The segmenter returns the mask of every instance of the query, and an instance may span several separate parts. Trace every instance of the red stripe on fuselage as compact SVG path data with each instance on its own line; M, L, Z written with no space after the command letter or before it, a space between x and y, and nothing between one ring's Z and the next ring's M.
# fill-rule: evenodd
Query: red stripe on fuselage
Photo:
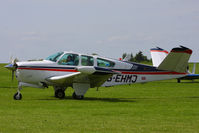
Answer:
M143 75L186 75L186 73L170 72L157 72L153 71L155 72L122 72L122 74L137 74L140 75L138 74Z
M79 72L77 70L73 69L57 69L43 68L20 68L20 67L17 69L28 70L35 70L48 71L56 71L69 72Z

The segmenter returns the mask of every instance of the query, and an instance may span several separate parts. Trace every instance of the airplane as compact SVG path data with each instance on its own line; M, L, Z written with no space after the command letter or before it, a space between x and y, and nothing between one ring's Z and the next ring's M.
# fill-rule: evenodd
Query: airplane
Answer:
M73 87L74 91L71 98L78 99L83 99L85 94L89 88L96 88L103 86L107 87L110 86L128 84L140 83L154 81L159 80L163 80L182 77L186 75L186 68L189 59L192 53L191 49L184 47L177 47L172 49L168 55L158 67L151 66L142 64L114 59L103 57L96 55L92 55L82 54L74 52L59 52L50 56L45 59L41 61L29 61L19 62L13 61L12 63L5 66L8 69L12 71L13 75L15 71L16 78L18 81L18 89L13 98L16 100L22 100L21 88L26 86L31 87L42 88L46 88L50 86L54 86L55 97L62 99L65 97L65 90L69 87Z
M169 53L169 52L161 48L158 47L150 49L152 60L153 66L158 67L160 64L165 58ZM193 81L195 79L199 79L199 74L195 74L195 70L196 64L198 62L193 62L193 68L191 73L189 70L187 70L188 75L187 73L187 75L183 77L177 78L177 82L180 83L182 79L183 80L191 80ZM188 69L188 67L186 68Z

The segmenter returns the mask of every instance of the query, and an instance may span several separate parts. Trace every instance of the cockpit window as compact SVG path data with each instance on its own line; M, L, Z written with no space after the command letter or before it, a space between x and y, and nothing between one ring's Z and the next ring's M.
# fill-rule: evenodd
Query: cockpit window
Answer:
M97 58L97 66L102 67L114 67L115 63L111 61L100 58Z
M63 55L59 61L58 62L59 65L70 65L77 66L79 63L79 55L75 54L72 54L68 53L64 55Z
M55 62L57 61L59 57L64 53L62 52L58 52L58 53L51 55L44 60L49 60Z
M94 60L92 56L90 56L82 55L81 58L81 62L82 66L93 66L94 64Z

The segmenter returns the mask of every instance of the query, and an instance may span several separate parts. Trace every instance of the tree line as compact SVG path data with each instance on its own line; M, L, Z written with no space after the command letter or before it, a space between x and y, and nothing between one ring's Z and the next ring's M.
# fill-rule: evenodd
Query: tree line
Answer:
M144 52L140 51L139 52L135 54L135 55L134 57L132 53L131 52L129 59L127 60L133 62L139 62L137 63L144 62L152 62L152 60L147 58L147 56L143 55L143 53ZM128 56L129 56L127 53L123 53L122 57L123 59Z

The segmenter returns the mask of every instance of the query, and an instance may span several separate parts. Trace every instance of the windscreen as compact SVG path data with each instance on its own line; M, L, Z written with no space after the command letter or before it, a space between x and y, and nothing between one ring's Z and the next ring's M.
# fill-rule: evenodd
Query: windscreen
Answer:
M59 57L64 53L62 52L58 52L58 53L51 55L44 60L49 60L55 62L57 61Z

